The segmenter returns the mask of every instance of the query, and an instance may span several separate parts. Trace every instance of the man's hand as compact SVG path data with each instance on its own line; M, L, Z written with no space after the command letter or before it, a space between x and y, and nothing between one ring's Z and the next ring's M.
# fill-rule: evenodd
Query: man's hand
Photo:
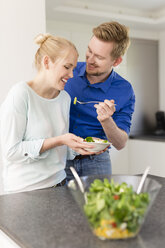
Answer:
M117 150L124 148L128 139L128 134L123 130L118 127L114 121L112 117L112 116L116 110L114 100L105 100L105 101L98 104L95 104L94 106L98 115L97 118L101 124L104 131L108 139Z
M101 122L103 122L110 118L116 110L114 100L104 100L104 102L100 102L99 104L95 104L94 106L96 109L97 115L98 113L97 119Z

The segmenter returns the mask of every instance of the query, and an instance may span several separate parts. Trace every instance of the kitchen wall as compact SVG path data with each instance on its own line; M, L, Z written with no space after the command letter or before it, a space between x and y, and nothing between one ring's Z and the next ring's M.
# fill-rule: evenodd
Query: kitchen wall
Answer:
M34 74L34 67L33 65L34 55L37 48L33 41L34 37L39 33L45 32L46 27L45 8L45 0L8 0L1 0L0 13L0 58L0 83L1 87L0 94L0 103L2 102L11 86L17 82L21 80L28 80L32 78ZM0 158L0 190L1 188L1 181L2 163ZM1 156L1 150L0 153Z
M127 53L127 73L126 78L131 82L135 92L136 98L135 113L134 111L131 130L131 135L140 134L151 134L154 132L156 124L155 117L155 113L159 108L159 100L158 93L159 89L158 76L158 41L142 39L137 39L133 38L135 39L131 39L131 45Z
M165 111L165 95L164 97L165 89L165 30L159 33L159 106L160 110L161 110Z
M46 31L54 35L61 36L62 36L73 41L77 47L79 51L79 60L82 61L85 59L85 53L88 42L91 37L92 33L92 30L94 26L95 25L78 22L80 23L71 22L53 21L46 19ZM155 31L145 30L140 30L130 29L130 37L133 38L149 40L158 40L159 38L159 32Z
M13 84L21 80L29 80L34 74L33 58L37 47L34 43L33 40L36 35L41 32L45 32L45 0L34 0L36 1L28 0L29 1L23 0L1 0L0 13L0 28L1 32L0 43L0 52L1 56L0 65L1 70L0 77L1 86L0 99L0 103L4 99L5 95Z

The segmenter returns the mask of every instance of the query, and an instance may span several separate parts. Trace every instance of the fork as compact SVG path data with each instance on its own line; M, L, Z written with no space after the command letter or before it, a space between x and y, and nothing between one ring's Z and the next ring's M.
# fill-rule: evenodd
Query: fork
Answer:
M76 102L80 104L84 104L95 103L101 103L98 101L92 101L82 102L77 100Z
M92 101L82 102L77 100L76 102L80 104L84 104L95 103L100 103L102 101ZM114 104L115 107L117 104Z

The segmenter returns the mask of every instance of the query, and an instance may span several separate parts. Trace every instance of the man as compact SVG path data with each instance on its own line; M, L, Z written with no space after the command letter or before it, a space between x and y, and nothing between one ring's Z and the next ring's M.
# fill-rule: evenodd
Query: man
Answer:
M110 22L108 23L104 23L93 29L93 35L89 43L86 54L86 62L79 62L74 72L74 77L68 81L64 89L70 94L72 101L70 112L70 132L84 138L89 136L104 139L108 139L117 150L121 149L125 146L128 139L128 135L130 130L132 115L134 111L135 98L132 85L112 69L122 62L122 57L125 53L129 45L128 29L117 22ZM66 170L68 180L72 179L73 176L69 168L73 166L80 176L84 176L94 174L111 174L111 164L108 150L100 154L87 156L77 155L74 160L67 161ZM83 105L73 103L75 97L80 101L99 101L99 104L89 104Z

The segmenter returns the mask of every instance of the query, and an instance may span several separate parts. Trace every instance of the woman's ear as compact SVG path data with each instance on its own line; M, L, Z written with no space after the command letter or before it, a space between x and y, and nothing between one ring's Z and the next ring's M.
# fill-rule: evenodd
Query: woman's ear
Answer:
M122 57L118 57L117 60L116 58L113 64L114 67L118 66L122 61L123 60Z
M43 62L45 69L49 69L49 57L48 56L44 56L43 61Z

